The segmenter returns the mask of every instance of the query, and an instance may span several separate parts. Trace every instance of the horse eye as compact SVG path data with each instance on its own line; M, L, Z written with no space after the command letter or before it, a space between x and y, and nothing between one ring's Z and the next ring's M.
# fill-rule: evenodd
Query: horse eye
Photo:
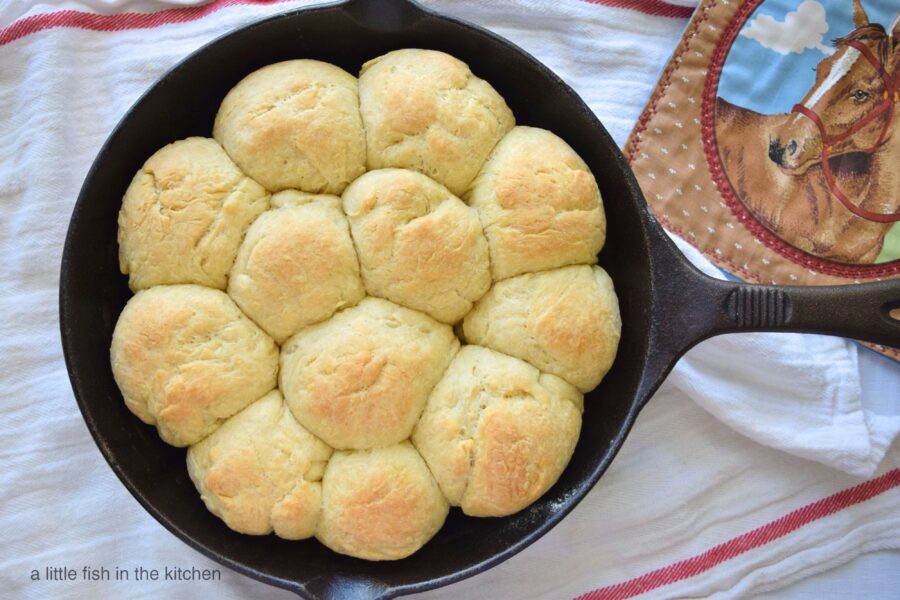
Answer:
M861 89L858 89L853 92L852 97L858 102L863 102L869 98L869 93Z

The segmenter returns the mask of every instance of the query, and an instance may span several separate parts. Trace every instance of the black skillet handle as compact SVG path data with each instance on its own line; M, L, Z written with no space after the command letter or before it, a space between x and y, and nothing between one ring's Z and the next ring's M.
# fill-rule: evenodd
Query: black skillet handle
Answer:
M661 383L680 356L700 341L719 334L756 331L813 333L846 337L891 347L900 347L900 319L895 311L900 307L900 279L862 284L830 286L785 286L744 284L714 279L700 272L687 261L668 239L657 238L654 242L654 277L651 314L653 318L647 366L644 372L642 395L645 401Z

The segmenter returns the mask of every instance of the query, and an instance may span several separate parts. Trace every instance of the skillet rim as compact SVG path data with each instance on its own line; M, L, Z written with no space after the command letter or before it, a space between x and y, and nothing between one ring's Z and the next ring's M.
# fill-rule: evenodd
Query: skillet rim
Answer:
M145 497L119 460L92 416L88 400L91 384L82 379L76 369L68 323L74 316L70 314L69 282L71 257L76 251L73 232L80 228L81 207L89 201L87 191L89 184L104 167L109 149L137 108L178 72L201 54L214 51L215 46L233 35L268 26L277 21L288 21L318 12L340 10L376 29L370 14L360 16L360 10L380 5L379 0L345 0L287 10L233 29L207 42L180 60L143 92L124 114L103 143L86 176L74 206L63 249L60 273L59 310L60 331L66 367L79 409L91 435L110 467L128 491L148 513L179 539L205 556L243 575L312 598L316 597L309 584L319 583L339 585L354 584L346 575L333 574L314 576L304 580L287 579L259 570L211 549L182 530L161 510ZM606 470L620 449L640 410L659 382L646 383L648 361L636 366L640 383L630 401L622 426L610 440L609 450L591 469L559 507L520 539L486 559L445 575L394 585L360 576L359 580L380 597L391 597L443 587L486 571L517 554L546 534L571 512L590 491ZM572 88L549 68L513 42L478 25L434 11L411 0L396 0L396 10L419 13L416 18L425 17L447 22L465 30L468 35L482 37L519 55L529 67L551 82L572 101L572 106L584 113L600 136L596 143L605 144L616 160L615 169L620 171L629 194L630 210L636 211L650 268L649 280L652 288L655 281L656 261L654 243L665 236L650 214L633 174L624 156L596 115ZM651 348L652 338L640 341L644 348ZM400 24L399 31L408 28L409 24ZM651 290L647 298L650 304L654 295Z

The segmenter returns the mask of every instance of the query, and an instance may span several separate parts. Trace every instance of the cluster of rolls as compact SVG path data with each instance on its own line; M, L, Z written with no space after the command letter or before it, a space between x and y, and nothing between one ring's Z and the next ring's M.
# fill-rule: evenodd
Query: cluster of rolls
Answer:
M416 551L440 529L451 505L472 516L503 516L522 510L554 485L573 452L580 430L584 393L596 387L612 363L621 332L618 305L610 277L594 263L605 239L605 217L598 187L587 166L565 142L547 130L517 126L503 98L459 60L440 52L409 49L392 52L365 64L358 79L338 67L313 60L290 60L252 72L227 94L217 114L212 139L193 137L166 145L147 160L126 191L119 217L120 265L135 293L119 317L110 349L113 372L128 408L170 444L187 447L188 471L208 509L235 531L300 539L313 536L337 552L372 560L399 559Z

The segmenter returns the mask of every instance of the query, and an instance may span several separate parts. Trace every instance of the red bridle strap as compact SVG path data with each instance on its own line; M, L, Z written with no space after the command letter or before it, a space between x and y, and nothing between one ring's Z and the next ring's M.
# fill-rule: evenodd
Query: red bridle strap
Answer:
M884 98L880 104L862 119L846 130L835 136L829 136L826 128L820 117L812 110L800 104L795 104L791 113L799 113L810 119L816 126L819 131L822 142L822 169L829 190L850 212L862 218L879 223L891 223L900 221L900 213L875 213L853 204L838 187L834 180L829 161L829 155L834 145L848 138L887 112L885 122L875 143L861 152L872 154L881 146L886 136L894 115L895 105L900 99L900 77L895 80L888 74L881 63L865 45L851 40L848 45L858 50L877 71L885 86Z

